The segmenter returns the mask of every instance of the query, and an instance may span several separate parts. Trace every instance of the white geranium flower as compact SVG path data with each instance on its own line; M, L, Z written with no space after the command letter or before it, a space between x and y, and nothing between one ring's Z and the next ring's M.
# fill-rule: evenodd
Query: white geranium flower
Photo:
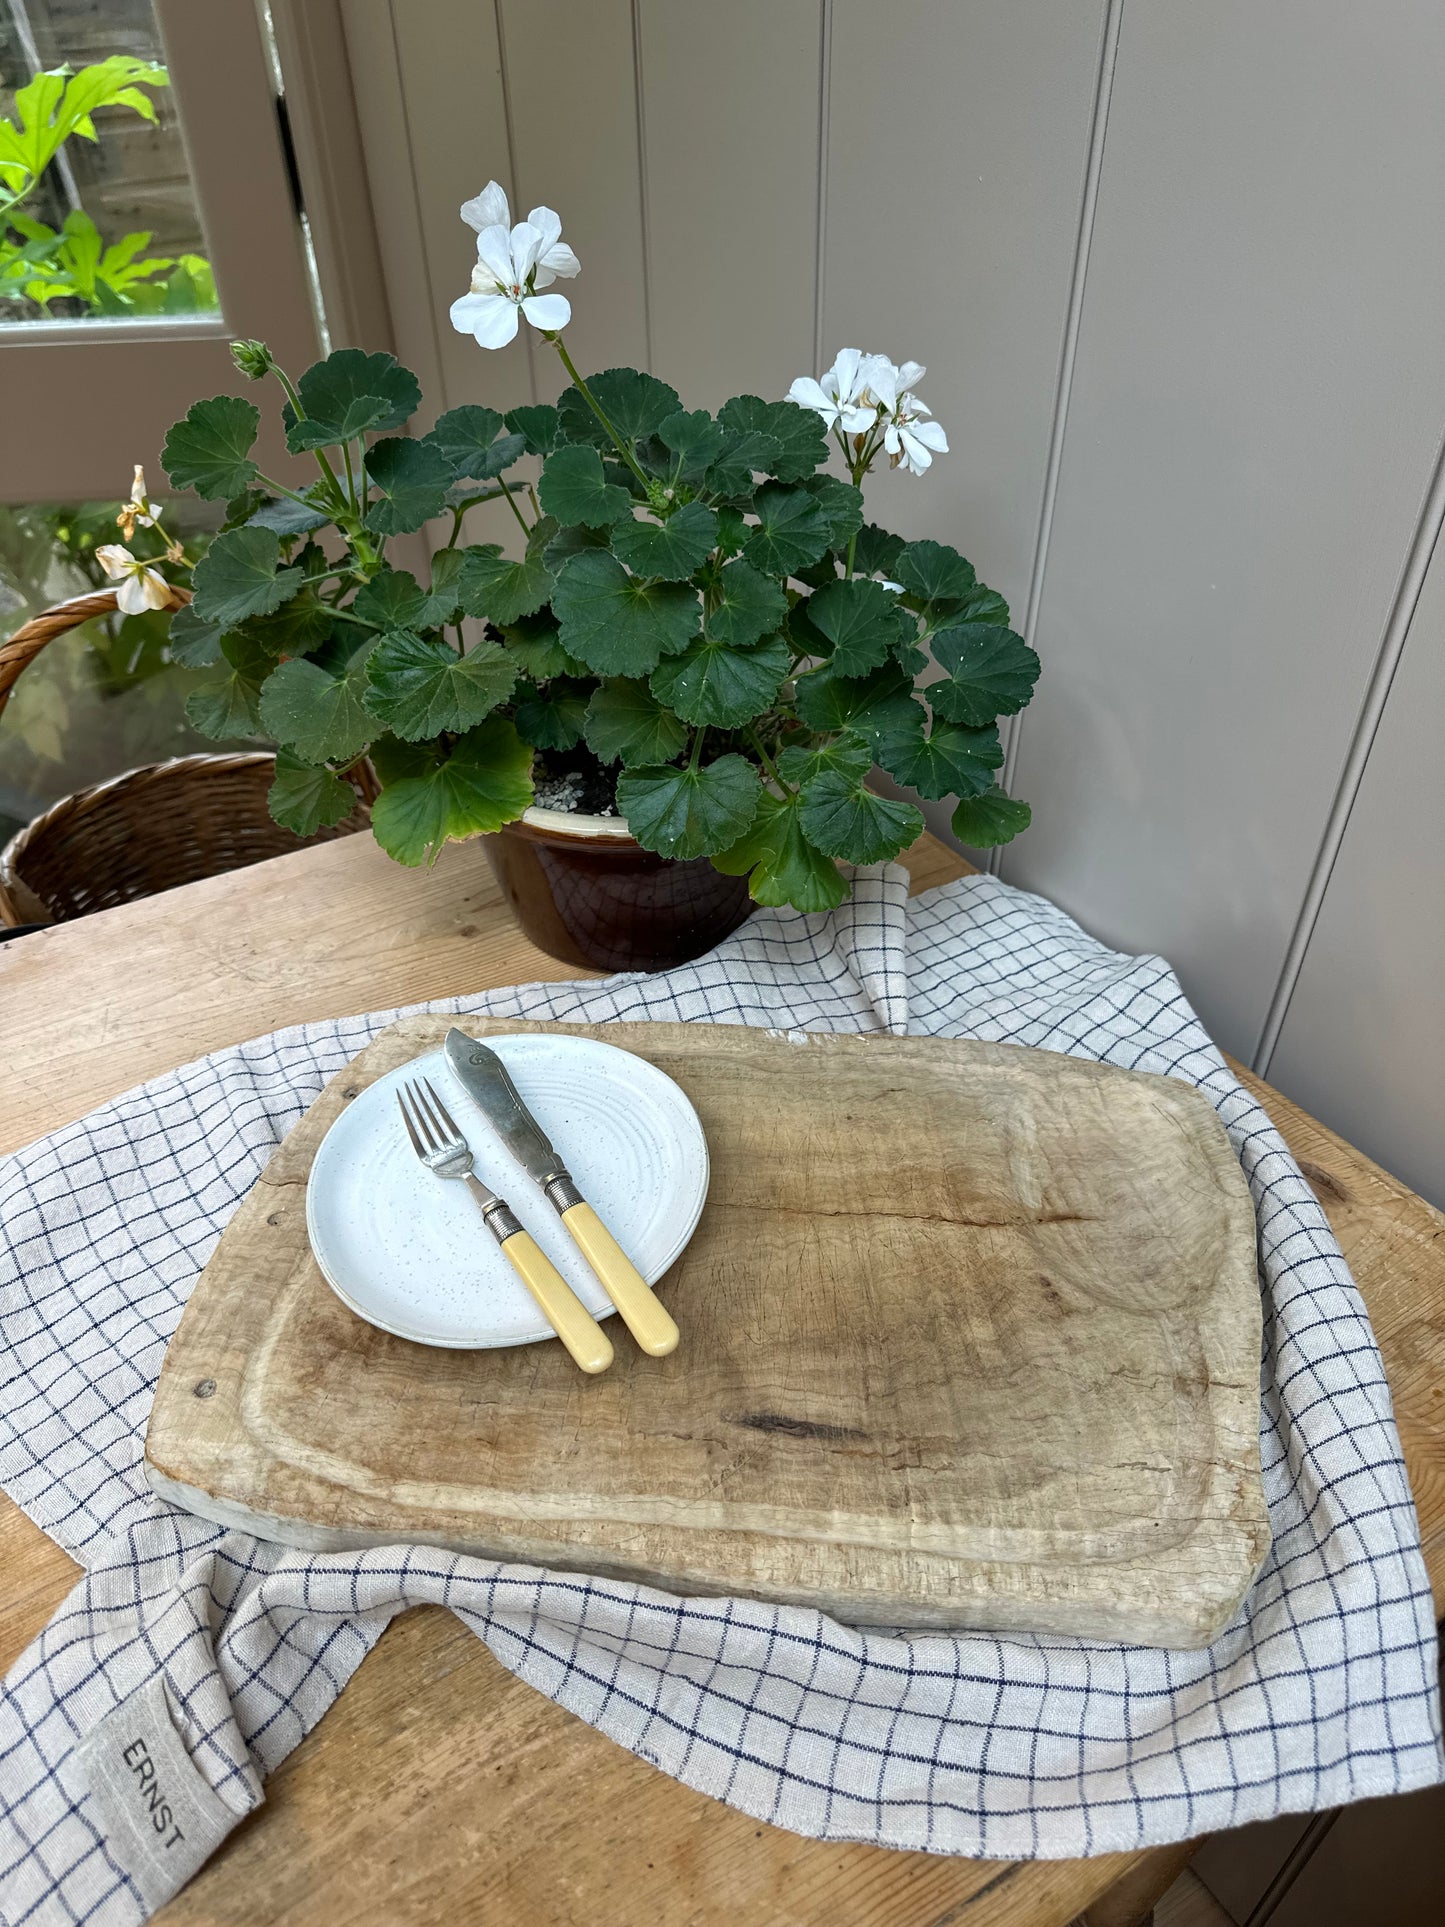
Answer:
M832 367L818 380L806 376L795 379L788 392L788 399L819 414L827 429L840 428L846 434L864 433L875 424L877 412L874 404L860 400L867 386L872 363L882 358L863 355L859 350L848 348L840 351Z
M118 582L117 603L119 610L126 615L137 615L149 609L165 609L171 605L171 587L158 570L134 556L128 548L118 544L98 546L95 554L109 578Z
M540 330L556 331L570 322L570 304L564 296L538 293L559 278L571 278L581 270L575 253L562 241L560 216L547 207L534 207L527 220L509 228L510 212L504 190L494 181L460 209L462 218L478 230L478 262L471 276L470 291L450 306L451 323L461 332L471 334L483 347L499 348L516 338L519 312Z
M948 452L948 443L942 426L931 418L931 411L913 395L905 393L899 398L884 429L884 446L894 467L902 466L915 475L921 475L930 467L934 453Z

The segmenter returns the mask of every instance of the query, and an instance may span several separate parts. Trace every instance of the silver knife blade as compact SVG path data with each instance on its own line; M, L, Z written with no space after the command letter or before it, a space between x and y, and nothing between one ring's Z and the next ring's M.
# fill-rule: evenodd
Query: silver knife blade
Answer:
M447 1035L444 1048L449 1065L521 1165L540 1184L568 1176L565 1165L519 1095L500 1056L454 1026Z

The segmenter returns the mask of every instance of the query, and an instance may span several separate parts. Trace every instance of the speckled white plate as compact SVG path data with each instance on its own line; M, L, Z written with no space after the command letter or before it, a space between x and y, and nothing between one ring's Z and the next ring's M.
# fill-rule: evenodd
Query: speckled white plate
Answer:
M315 1155L307 1187L307 1226L313 1253L330 1286L355 1314L382 1329L419 1343L450 1348L487 1348L531 1343L554 1336L462 1182L435 1178L417 1159L403 1128L395 1091L409 1076L428 1076L473 1149L476 1175L502 1196L597 1318L613 1312L609 1299L539 1187L513 1159L437 1050L382 1077L362 1091L334 1123ZM628 1052L592 1039L533 1033L486 1037L579 1186L649 1283L656 1283L686 1247L701 1214L710 1178L707 1145L696 1111L678 1085L655 1066Z

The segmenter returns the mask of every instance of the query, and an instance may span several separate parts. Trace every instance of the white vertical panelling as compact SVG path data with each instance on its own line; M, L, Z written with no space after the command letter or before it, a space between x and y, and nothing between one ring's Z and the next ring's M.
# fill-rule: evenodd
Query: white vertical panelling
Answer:
M582 261L582 273L562 288L574 309L566 335L568 349L582 374L613 365L647 366L646 289L631 5L625 0L500 0L516 185L515 220L537 203L553 207L563 218L564 236ZM532 350L538 400L552 400L569 381L550 346L534 337Z
M1445 829L1445 758L1440 750L1445 717L1445 545L1438 544L1268 1073L1281 1089L1358 1143L1362 1149L1440 1206L1445 1207L1445 892L1442 886L1442 833Z
M820 0L638 0L641 93L645 135L654 372L684 392L689 407L715 407L739 391L779 397L796 374L811 370L815 327L814 271L817 218Z
M1022 618L1038 526L1097 82L1105 6L1069 0L1035 0L1027 8L993 0L963 7L927 0L834 0L824 311L824 360L848 344L929 365L920 393L946 427L952 451L920 479L901 472L869 478L870 511L904 534L942 539L961 549Z
M1437 107L1445 64L1445 15L1428 0L1391 0L1366 10L1321 0L1223 1L1207 8L1161 0L1125 12L1054 527L1035 640L1046 663L1039 694L1021 729L1017 785L1035 806L1035 828L1004 857L1003 875L1056 897L1111 943L1166 951L1221 1041L1248 1055L1260 1034L1411 539L1439 431L1445 236L1437 217L1445 128Z
M475 235L459 218L459 205L495 177L515 200L497 20L493 7L470 0L428 0L425 6L406 5L400 0L341 0L399 359L421 378L424 405L415 425L422 428L446 408L477 401L502 409L532 397L524 343L489 352L452 328L447 311L451 301L466 290L475 256ZM469 539L510 542L516 526L500 502L473 512L467 522Z

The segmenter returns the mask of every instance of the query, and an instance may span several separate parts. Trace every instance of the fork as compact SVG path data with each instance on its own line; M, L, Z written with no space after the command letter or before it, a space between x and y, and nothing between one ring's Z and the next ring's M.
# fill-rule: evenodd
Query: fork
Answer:
M473 1152L428 1079L419 1078L406 1083L396 1096L415 1154L433 1174L444 1179L462 1179L481 1208L484 1221L578 1367L589 1374L601 1373L611 1364L614 1354L612 1343L506 1203L473 1174Z

